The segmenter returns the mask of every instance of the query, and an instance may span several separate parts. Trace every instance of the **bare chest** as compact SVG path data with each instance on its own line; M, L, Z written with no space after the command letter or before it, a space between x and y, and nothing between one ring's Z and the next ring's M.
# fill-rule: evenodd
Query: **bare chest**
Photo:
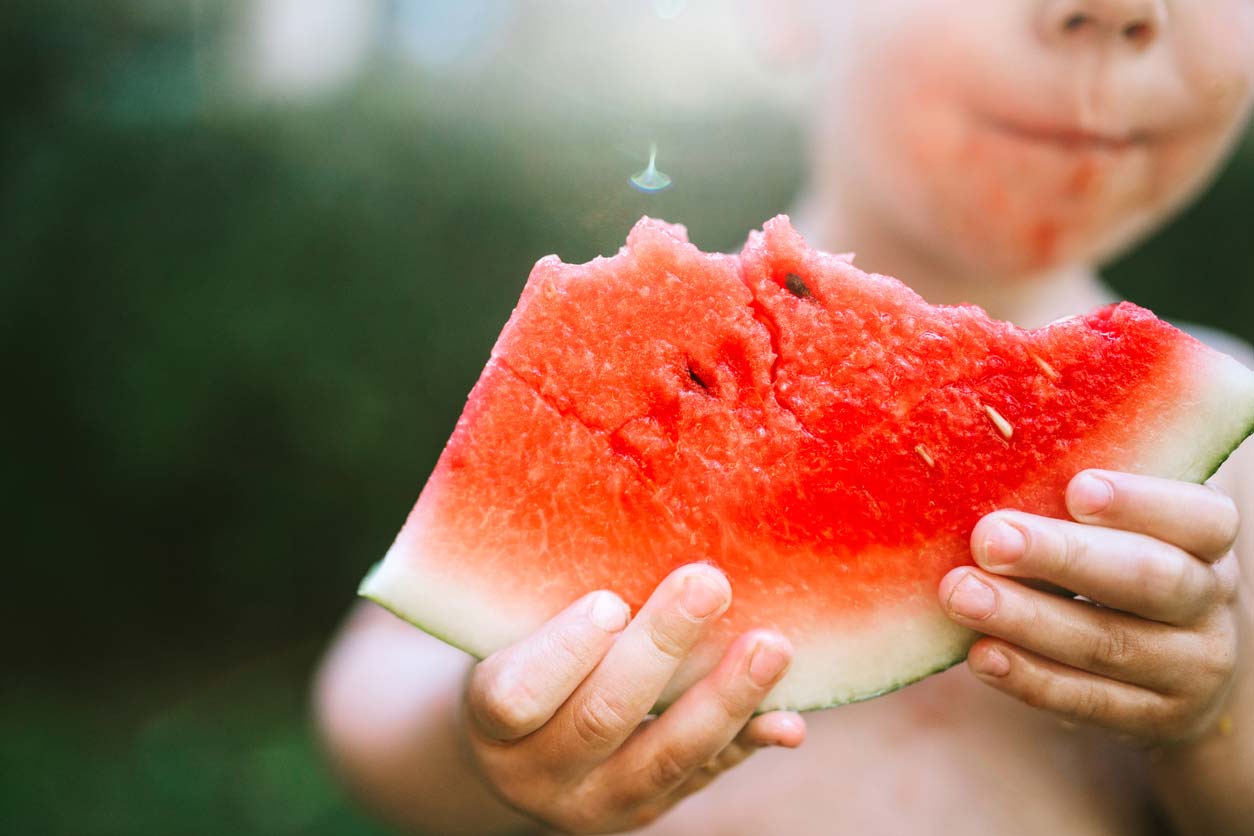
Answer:
M1134 756L1092 732L1067 728L980 685L961 666L900 692L866 703L808 715L810 736L800 751L764 751L685 802L644 833L659 836L670 834L904 834L1100 834L1147 833L1140 771Z

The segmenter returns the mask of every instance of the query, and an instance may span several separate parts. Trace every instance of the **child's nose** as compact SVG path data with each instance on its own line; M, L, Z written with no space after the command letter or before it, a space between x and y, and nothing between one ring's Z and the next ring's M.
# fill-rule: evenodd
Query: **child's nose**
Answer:
M1159 35L1166 24L1167 14L1163 0L1042 0L1040 17L1041 32L1048 42L1058 44L1086 41L1123 43L1139 49L1149 46Z

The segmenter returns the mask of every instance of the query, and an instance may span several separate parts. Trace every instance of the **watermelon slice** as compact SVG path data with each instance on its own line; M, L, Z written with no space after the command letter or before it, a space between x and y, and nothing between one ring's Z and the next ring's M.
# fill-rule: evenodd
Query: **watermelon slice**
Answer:
M479 657L519 640L579 595L607 587L638 608L661 579L680 564L706 560L726 573L733 589L733 607L669 684L663 706L713 666L735 635L757 626L778 629L796 646L793 666L762 706L811 709L872 697L946 668L963 658L974 636L945 618L937 599L938 582L950 568L971 562L967 538L980 515L1003 506L1064 517L1063 487L1083 467L1102 467L1197 481L1205 480L1254 427L1254 373L1126 302L1030 332L991 318L974 306L933 307L895 279L862 273L850 258L813 251L781 216L751 235L741 255L704 254L687 242L684 228L642 218L618 255L572 266L548 256L537 263L441 458L390 552L363 583L361 592L416 625Z

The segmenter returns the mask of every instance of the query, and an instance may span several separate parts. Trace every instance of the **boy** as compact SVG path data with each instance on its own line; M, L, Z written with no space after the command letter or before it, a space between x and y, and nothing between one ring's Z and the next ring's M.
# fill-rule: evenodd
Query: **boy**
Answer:
M1183 833L1254 833L1254 537L1238 534L1238 513L1254 513L1248 444L1215 477L1236 501L1210 488L1109 472L1081 472L1068 487L1069 522L1002 510L982 519L971 536L975 566L956 569L942 581L938 597L949 616L983 634L963 666L881 699L806 716L776 711L751 719L754 707L788 667L786 637L756 631L734 644L718 668L655 721L645 715L679 661L731 602L727 581L708 565L686 566L669 576L634 618L609 591L586 595L531 637L479 663L371 607L359 608L326 660L317 694L321 726L345 778L367 804L396 824L432 833L618 832L641 828L652 834L950 833L1143 834L1161 814ZM974 301L995 316L1030 327L1111 301L1092 267L1157 225L1200 187L1235 142L1254 97L1253 0L906 0L829 4L798 2L770 10L791 24L780 43L814 54L823 71L811 109L811 179L793 219L814 247L857 252L861 267L906 278L932 303ZM1047 594L1034 580L1074 590L1083 600Z

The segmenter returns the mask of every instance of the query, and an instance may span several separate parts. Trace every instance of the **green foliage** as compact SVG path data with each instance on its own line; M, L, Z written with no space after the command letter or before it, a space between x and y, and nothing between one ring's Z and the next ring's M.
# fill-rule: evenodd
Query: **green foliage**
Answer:
M1166 229L1107 270L1108 279L1123 295L1167 317L1209 325L1254 343L1254 191L1254 134L1247 133L1246 141L1204 197Z
M8 692L0 702L0 763L6 779L0 783L0 831L17 834L98 834L102 836L141 836L176 833L189 836L252 833L272 835L321 833L343 836L374 836L381 831L355 815L345 803L318 755L304 715L303 671L313 658L308 647L284 656L267 658L205 676L193 687L184 685L161 694L119 694L111 688L91 694Z

